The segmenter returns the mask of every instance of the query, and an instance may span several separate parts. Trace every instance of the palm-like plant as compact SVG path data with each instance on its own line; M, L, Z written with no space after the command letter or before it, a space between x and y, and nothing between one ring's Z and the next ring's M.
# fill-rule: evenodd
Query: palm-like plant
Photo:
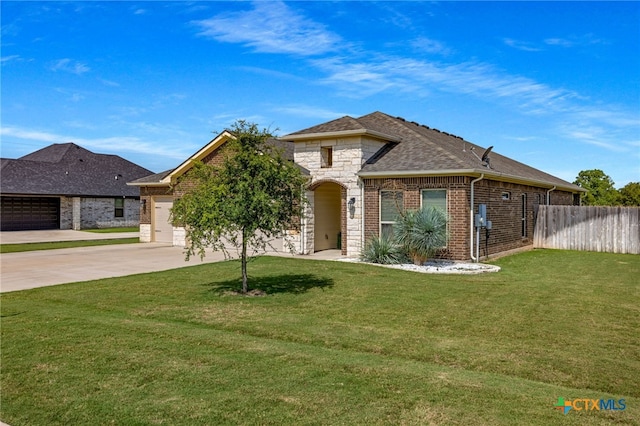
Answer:
M405 212L395 225L394 230L397 243L406 250L413 261L415 265L422 265L428 258L432 256L440 249L446 245L447 237L447 217L442 211L433 207L429 207Z
M384 233L380 236L374 236L367 240L363 251L361 255L362 260L372 263L385 264L396 264L403 263L406 259L405 253L390 235Z

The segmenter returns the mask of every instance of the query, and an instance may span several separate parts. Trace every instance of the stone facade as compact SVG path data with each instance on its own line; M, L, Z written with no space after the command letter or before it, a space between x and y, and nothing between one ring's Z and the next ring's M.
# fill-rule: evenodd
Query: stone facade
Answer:
M357 175L366 161L382 147L385 143L369 138L357 136L356 137L295 142L294 153L295 162L310 171L312 178L310 188L316 187L323 182L334 182L339 184L343 189L341 196L341 215L342 253L350 256L358 256L362 248L363 238L363 203L362 194L363 190L362 181ZM312 252L314 245L313 225L314 221L313 214L315 210L313 188L307 194L309 205L305 222L305 240L303 244L305 252ZM321 150L325 147L332 147L332 163L330 167L322 165L322 157ZM355 201L353 209L348 212L348 202L351 198Z

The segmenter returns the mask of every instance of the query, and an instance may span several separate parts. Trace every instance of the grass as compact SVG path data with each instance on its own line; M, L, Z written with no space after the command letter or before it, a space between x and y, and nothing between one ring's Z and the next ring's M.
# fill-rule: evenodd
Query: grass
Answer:
M565 425L640 424L640 256L560 251L532 251L497 260L501 273L469 276L426 275L360 264L266 257L249 264L250 284L269 294L265 297L242 297L229 295L240 286L238 262L233 261L139 275L2 294L2 355L0 419L11 424L178 424L396 424ZM558 398L625 399L626 411L575 411L564 415L553 408Z
M81 230L84 232L99 233L111 233L132 232L139 232L139 227L118 227L116 228L112 228L90 229L85 229Z
M107 245L126 244L139 243L139 237L133 238L123 238L115 239L93 240L71 241L49 242L26 243L12 244L0 244L0 253L10 253L31 251L81 247Z

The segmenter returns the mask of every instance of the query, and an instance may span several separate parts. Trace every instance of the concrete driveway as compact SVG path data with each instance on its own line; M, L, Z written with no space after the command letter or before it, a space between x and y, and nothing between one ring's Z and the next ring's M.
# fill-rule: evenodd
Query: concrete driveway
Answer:
M0 293L66 283L129 275L170 269L225 260L222 254L209 252L202 262L197 256L186 263L182 248L156 243L131 244L87 247L1 254Z
M7 253L0 255L0 292L2 293L53 285L159 271L221 261L225 259L222 253L207 251L206 257L202 260L197 256L191 258L189 262L185 262L184 249L161 243L139 243L135 244L110 245L14 253ZM134 237L138 233L108 234L100 234L67 230L55 230L53 231L34 231L0 232L0 240L2 244L30 242L83 240ZM324 260L341 258L339 250L327 250L302 258ZM270 253L270 254L291 257L289 253Z

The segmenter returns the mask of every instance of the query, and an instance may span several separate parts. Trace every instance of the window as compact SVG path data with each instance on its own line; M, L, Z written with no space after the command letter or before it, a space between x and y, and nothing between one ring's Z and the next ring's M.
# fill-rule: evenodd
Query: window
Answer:
M394 191L386 190L380 192L380 229L381 235L393 235L393 226L403 210L403 191Z
M421 207L426 208L433 207L445 214L445 216L448 216L447 211L447 189L425 189L421 191ZM449 224L447 221L447 234L449 234Z
M321 167L324 168L328 168L332 167L332 147L321 147Z
M527 203L527 198L526 194L522 194L521 197L522 204L521 208L522 212L521 220L522 222L522 226L521 233L523 238L527 238L527 209L526 211Z
M423 208L434 207L446 214L447 214L447 190L443 189L428 189L426 190L422 190L421 204Z
M120 217L124 217L124 198L117 198L113 200L115 201L114 205L115 209L114 210L114 215L116 218Z

